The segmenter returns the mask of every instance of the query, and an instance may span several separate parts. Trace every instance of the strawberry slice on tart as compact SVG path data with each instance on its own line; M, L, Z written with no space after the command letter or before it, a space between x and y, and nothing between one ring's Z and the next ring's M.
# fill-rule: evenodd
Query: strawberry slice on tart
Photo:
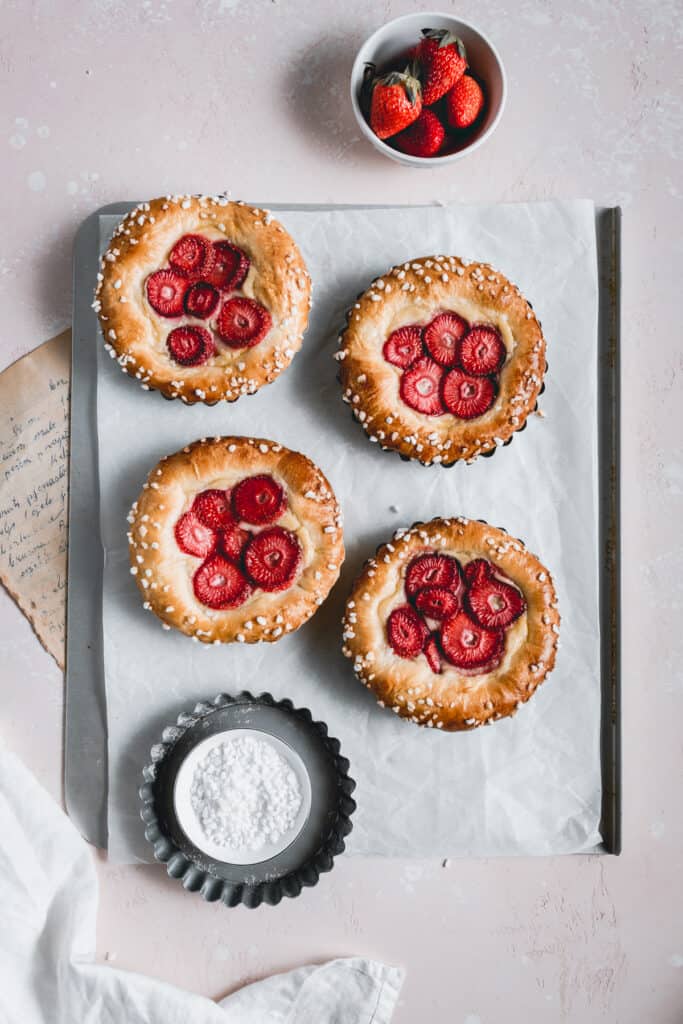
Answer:
M481 668L491 664L502 652L504 645L504 634L502 630L485 628L475 621L465 611L460 611L446 619L442 625L440 637L442 650L448 661L456 667L466 669Z
M423 651L428 663L429 667L433 673L439 675L443 670L441 653L437 637L433 634L430 634L427 639L424 645Z
M205 560L193 576L193 585L195 596L206 607L217 610L235 608L244 603L252 593L251 583L235 563L218 554L214 554Z
M193 501L192 510L198 519L212 529L217 531L229 528L236 524L232 514L231 496L230 492L219 488L209 488L198 493Z
M457 352L457 360L464 371L469 374L478 376L494 374L501 369L506 357L506 350L499 331L494 326L487 324L475 324L461 338Z
M459 587L460 579L460 567L457 560L451 556L428 552L418 556L411 561L406 572L405 581L405 588L408 598L414 598L420 590L432 587L444 588L451 590Z
M177 241L171 250L169 256L169 262L173 270L189 279L194 280L207 276L211 271L214 260L214 249L210 241L205 237L199 234L185 234Z
M476 581L486 578L491 571L491 564L486 558L474 558L467 562L463 566L463 575L467 584L471 585Z
M279 526L273 526L262 530L251 537L246 546L244 553L244 566L251 580L264 591L273 592L287 589L293 584L300 566L302 557L301 547L295 534Z
M494 384L490 378L470 375L459 369L453 369L447 373L443 379L442 390L443 404L447 410L460 419L469 420L480 417L490 409L494 402L496 393Z
M250 265L250 259L242 249L226 241L213 242L213 264L209 273L204 275L205 279L213 286L222 291L234 291L240 288L244 282L248 273Z
M525 609L524 597L515 586L498 578L493 567L486 575L475 580L471 583L467 592L467 602L469 610L476 622L488 629L505 629L518 619Z
M390 647L400 658L414 658L422 651L429 632L423 620L411 605L405 604L392 610L387 621L387 639Z
M163 269L155 272L148 277L146 283L146 294L150 305L158 315L167 318L174 318L182 315L184 308L184 299L189 286L187 278L174 270L168 269Z
M272 318L267 309L255 300L245 297L232 297L224 303L218 316L217 325L217 330L221 340L232 348L249 348L255 346L265 338L272 325Z
M182 515L174 527L175 538L178 546L182 552L203 559L214 551L217 541L217 536L213 529L201 522L194 512L190 510Z
M181 366L192 367L205 364L215 355L216 351L213 339L209 331L196 325L186 325L173 329L169 334L166 340L166 346L170 356L175 363Z
M404 403L414 410L427 416L440 416L445 412L440 393L443 374L443 368L431 359L427 357L418 358L403 374L400 383L400 396Z
M437 620L442 620L456 613L461 607L461 602L457 594L445 587L435 586L429 586L417 591L414 598L415 607L425 617Z
M404 370L415 362L423 353L422 340L422 328L417 325L407 325L393 331L389 336L383 347L383 356L386 361Z
M443 367L451 367L456 364L458 357L458 347L461 340L468 332L468 323L458 314L451 312L438 314L424 329L424 344L433 360Z
M240 522L244 522L255 525L263 525L274 523L285 511L287 507L287 497L281 485L269 474L260 474L243 479L232 491L232 505L235 519Z
M184 297L184 309L188 315L203 319L207 318L214 312L219 300L219 291L206 281L200 280L189 288Z
M219 551L226 557L238 563L241 561L246 545L251 536L250 532L237 525L227 527L217 535L217 546Z

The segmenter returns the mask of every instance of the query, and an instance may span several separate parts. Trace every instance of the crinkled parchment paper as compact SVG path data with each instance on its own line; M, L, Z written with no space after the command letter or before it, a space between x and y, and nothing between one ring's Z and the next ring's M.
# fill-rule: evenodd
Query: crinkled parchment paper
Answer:
M102 535L106 556L104 580L104 646L109 737L109 851L116 862L150 858L138 812L137 789L150 746L179 710L223 690L267 690L307 707L339 738L357 782L358 808L348 850L388 856L421 856L567 853L592 849L600 842L600 700L598 607L596 383L598 299L594 207L589 201L370 210L339 209L277 214L302 247L314 284L313 314L301 353L275 383L231 406L188 408L139 389L100 348L98 408ZM155 461L196 438L224 433L257 434L307 453L329 477L344 508L347 561L340 581L316 616L298 632L273 645L205 647L162 627L143 607L128 566L125 516ZM561 644L555 671L516 717L468 734L449 734L418 728L377 707L340 653L340 615L349 584L367 556L398 527L440 514L482 518L520 537L546 563L556 580L562 617ZM341 400L332 355L346 308L373 278L397 262L432 253L450 253L489 262L520 286L541 319L548 343L549 372L541 406L546 418L531 416L527 429L491 458L448 469L408 464L370 443ZM105 218L103 236L114 226Z

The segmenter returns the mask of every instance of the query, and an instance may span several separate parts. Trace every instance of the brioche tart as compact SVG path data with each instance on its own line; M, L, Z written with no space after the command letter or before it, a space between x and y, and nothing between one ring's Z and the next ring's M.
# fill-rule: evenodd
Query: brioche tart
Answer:
M150 473L128 517L131 572L139 586L145 609L153 611L165 628L174 628L204 643L276 641L308 620L324 601L338 577L344 557L341 510L330 485L323 473L310 459L275 442L259 438L227 437L200 440L161 460Z
M432 256L396 265L370 285L349 311L336 355L343 398L372 441L426 465L441 463L447 465L493 453L498 445L509 443L514 433L524 428L529 414L536 409L546 367L546 342L534 310L515 285L491 266L451 256Z
M532 695L555 666L560 621L555 590L550 573L524 545L499 528L460 518L439 518L399 531L368 560L354 583L346 605L343 622L343 653L350 659L360 680L375 693L380 705L419 725L450 731L471 729L514 714Z
M157 389L167 398L177 398L186 403L234 401L274 380L286 368L301 345L309 314L311 283L302 255L286 229L266 211L222 197L174 195L155 199L137 206L120 222L102 259L94 302L107 349L123 371L138 380L144 389Z

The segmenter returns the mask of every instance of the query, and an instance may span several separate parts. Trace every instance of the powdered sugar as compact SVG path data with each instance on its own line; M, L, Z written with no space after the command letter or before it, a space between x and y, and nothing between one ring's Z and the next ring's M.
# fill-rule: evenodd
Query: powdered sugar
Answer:
M195 766L190 791L191 805L204 834L212 844L232 849L241 849L257 853L267 846L277 844L293 828L302 805L303 797L297 776L285 759L268 740L238 733L213 747Z

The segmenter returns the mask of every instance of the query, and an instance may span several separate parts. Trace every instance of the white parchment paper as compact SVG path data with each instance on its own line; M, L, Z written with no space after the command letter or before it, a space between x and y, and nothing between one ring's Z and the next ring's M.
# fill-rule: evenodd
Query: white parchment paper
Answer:
M314 308L303 348L277 382L231 406L188 408L139 389L99 347L98 426L102 537L105 551L103 622L109 744L109 852L115 862L151 859L138 814L137 790L150 747L181 709L223 690L267 690L307 707L339 737L357 783L358 806L348 850L391 857L569 853L598 847L601 798L597 516L597 275L594 206L587 201L549 203L362 210L289 211L277 214L302 248L313 279ZM204 647L177 633L164 631L153 615L145 613L128 565L125 516L148 471L160 457L199 437L226 433L254 434L275 439L310 456L330 478L344 510L347 559L341 580L317 615L299 631L272 645ZM440 514L484 519L521 538L548 565L556 581L562 617L561 642L556 669L530 702L514 717L468 734L449 734L418 728L377 707L340 652L340 616L349 585L367 556L398 527ZM544 325L550 367L541 406L546 418L531 416L527 429L492 457L449 469L408 464L370 443L341 400L332 355L346 308L373 278L397 262L432 253L452 253L489 262L522 288ZM113 228L113 218L102 218L103 243Z

